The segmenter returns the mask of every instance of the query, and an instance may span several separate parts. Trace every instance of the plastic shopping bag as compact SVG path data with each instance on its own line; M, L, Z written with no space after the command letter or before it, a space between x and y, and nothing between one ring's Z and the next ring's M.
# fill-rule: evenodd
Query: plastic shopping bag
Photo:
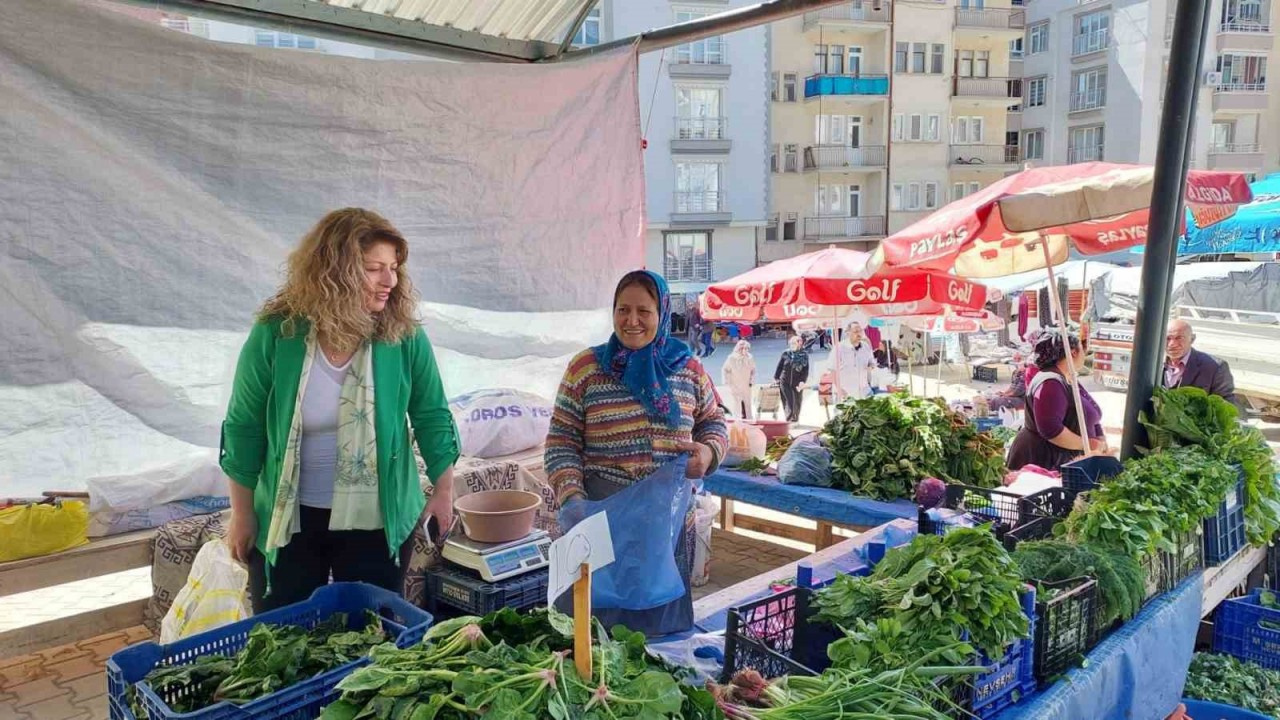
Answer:
M692 586L700 587L709 583L711 572L711 546L713 525L720 508L719 498L708 494L699 494L694 496L696 541L691 579Z
M780 482L784 484L829 487L834 483L831 468L831 452L822 445L817 433L808 433L795 439L778 462L777 472Z
M767 438L763 430L757 426L749 424L740 420L729 420L728 425L728 446L723 463L726 467L734 467L752 458L764 458L767 446Z
M594 572L592 576L592 606L601 609L647 610L667 604L684 596L687 590L675 559L675 550L684 528L692 496L692 484L685 476L688 457L683 455L661 467L646 478L600 501L578 500L573 504L584 503L582 508L572 506L576 518L584 519L602 511L606 512L615 558L613 563Z
M160 643L166 644L252 616L246 590L248 570L233 559L229 548L223 540L213 540L202 546L193 563L185 586L179 591L161 624Z
M0 562L4 562L60 552L87 543L87 532L89 521L89 512L84 502L71 500L61 500L44 503L21 505L0 509Z

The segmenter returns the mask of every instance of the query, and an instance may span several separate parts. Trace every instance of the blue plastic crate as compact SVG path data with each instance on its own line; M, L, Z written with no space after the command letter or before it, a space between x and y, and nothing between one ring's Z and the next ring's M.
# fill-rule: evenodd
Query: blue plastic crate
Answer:
M1059 468L1061 475L1063 488L1074 493L1082 492L1093 489L1107 479L1118 474L1123 470L1123 466L1117 458L1110 456L1100 455L1083 458L1064 464Z
M972 421L976 428L980 432L987 432L1002 425L1002 420L998 417L984 417L974 418Z
M364 626L364 610L372 610L382 616L384 629L399 647L407 647L421 641L432 622L432 616L389 590L362 583L336 583L316 590L308 600L268 612L163 646L153 642L138 644L114 653L107 663L110 720L137 720L130 710L126 693L129 686L134 685L151 720L314 720L322 708L338 699L335 687L340 680L369 661L362 658L240 706L223 702L186 714L173 713L166 701L180 697L181 689L165 697L158 696L142 678L157 666L186 664L206 655L233 655L244 646L253 627L261 623L314 627L337 613L346 613L353 629Z
M982 653L976 662L992 667L988 672L978 675L973 679L967 709L982 720L994 717L1007 708L1016 704L1036 690L1034 670L1035 633L1037 620L1035 608L1036 594L1032 587L1021 595L1022 606L1030 621L1030 632L1028 638L1018 641L1011 646L999 662L993 662Z
M1195 720L1272 720L1271 716L1233 706L1198 700L1184 698L1182 702L1185 706L1187 715Z
M1245 547L1245 504L1246 498L1243 471L1240 471L1240 480L1228 493L1226 499L1220 504L1216 514L1203 520L1204 562L1206 567L1223 564Z
M1264 589L1256 589L1247 597L1229 599L1220 605L1215 614L1213 646L1214 652L1228 654L1270 669L1280 669L1280 609L1262 607L1260 596Z

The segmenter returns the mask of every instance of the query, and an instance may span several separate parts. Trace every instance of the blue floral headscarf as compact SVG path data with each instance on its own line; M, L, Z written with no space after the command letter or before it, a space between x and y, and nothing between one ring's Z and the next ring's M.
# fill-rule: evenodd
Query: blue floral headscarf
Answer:
M630 390L633 395L647 410L651 418L674 428L680 424L681 409L671 390L669 378L685 367L692 356L690 349L684 342L671 336L671 300L668 285L660 275L650 271L636 271L623 277L615 293L615 304L618 295L624 287L633 284L637 273L641 273L653 282L656 289L659 320L656 336L650 344L639 350L632 350L625 347L615 333L607 343L593 348L597 360L603 368Z

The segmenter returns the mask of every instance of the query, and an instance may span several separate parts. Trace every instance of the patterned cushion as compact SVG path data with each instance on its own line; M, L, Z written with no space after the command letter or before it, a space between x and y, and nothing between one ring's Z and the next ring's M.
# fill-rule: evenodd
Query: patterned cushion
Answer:
M180 590L185 586L191 567L200 548L208 541L221 538L226 534L225 526L229 521L229 513L194 516L168 522L158 528L152 540L153 561L152 566L153 595L144 612L144 624L154 635L158 635L160 623Z

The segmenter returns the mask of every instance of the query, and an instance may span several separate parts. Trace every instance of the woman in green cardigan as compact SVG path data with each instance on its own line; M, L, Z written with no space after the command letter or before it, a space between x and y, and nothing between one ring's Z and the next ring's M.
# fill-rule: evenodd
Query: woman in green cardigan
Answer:
M408 242L387 220L368 210L349 208L328 213L289 256L285 285L264 305L241 352L222 434L221 467L230 479L232 514L227 539L234 557L250 567L250 595L256 613L303 600L330 580L367 582L400 592L414 526L428 513L444 528L452 524L453 466L460 452L457 434L430 343L415 317L417 299L404 266L408 256ZM416 439L434 489L430 502L425 502L410 441Z

